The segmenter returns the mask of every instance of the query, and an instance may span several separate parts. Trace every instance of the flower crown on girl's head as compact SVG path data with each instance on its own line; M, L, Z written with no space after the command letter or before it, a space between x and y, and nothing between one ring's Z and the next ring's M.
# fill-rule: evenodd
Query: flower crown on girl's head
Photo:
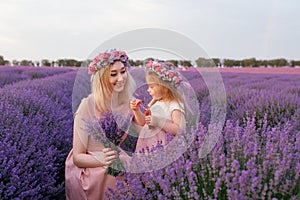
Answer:
M119 61L123 62L125 67L129 66L128 59L128 57L125 51L119 51L115 49L110 49L112 50L106 51L103 53L101 53L95 57L89 65L88 70L89 75L91 75L95 73L96 71L109 65L114 63L115 61Z
M175 68L175 66L170 63L155 61L149 60L147 64L146 65L146 69L150 71L155 72L158 76L158 77L164 81L168 82L172 85L176 87L179 85L182 80L182 76L181 75Z

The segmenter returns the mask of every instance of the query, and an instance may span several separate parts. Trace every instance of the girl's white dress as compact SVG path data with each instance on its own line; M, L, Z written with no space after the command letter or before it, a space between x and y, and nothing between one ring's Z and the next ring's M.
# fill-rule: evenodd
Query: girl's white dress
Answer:
M146 124L140 129L139 134L139 136L136 147L136 152L138 153L142 151L143 148L145 152L147 152L146 148L147 146L151 149L155 147L159 141L164 147L166 143L166 133L165 131L158 127L150 127ZM184 113L184 108L183 104L180 103L180 104L176 101L165 102L157 101L150 107L151 115L158 116L162 121L163 124L166 119L171 120L172 120L171 114L172 115L173 110L178 110Z

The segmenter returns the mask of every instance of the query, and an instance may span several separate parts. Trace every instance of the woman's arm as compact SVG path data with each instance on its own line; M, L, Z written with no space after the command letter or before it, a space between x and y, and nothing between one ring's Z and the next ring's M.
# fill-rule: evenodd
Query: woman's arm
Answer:
M87 154L88 135L85 133L79 133L78 131L77 122L78 122L75 118L74 124L74 128L73 147L73 161L76 166L82 168L89 168L100 167L105 165L109 165L111 163L115 160L117 156L117 152L112 150L109 148L104 148L99 154L95 155Z

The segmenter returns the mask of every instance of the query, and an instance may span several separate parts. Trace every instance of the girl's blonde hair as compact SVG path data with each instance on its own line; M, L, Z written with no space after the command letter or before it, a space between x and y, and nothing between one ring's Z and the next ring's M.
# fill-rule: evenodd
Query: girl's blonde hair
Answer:
M175 101L180 104L181 102L184 106L184 99L179 90L174 87L173 85L168 82L161 79L160 79L156 73L151 71L148 71L146 75L146 80L149 84L149 82L157 84L161 86L162 86L162 93L165 94L164 98L169 101ZM156 102L151 102L149 106L151 106Z
M95 104L98 110L101 112L111 111L111 100L113 91L113 87L111 85L109 81L111 68L113 64L111 64L106 67L100 68L102 69L97 70L97 72L93 74L91 78L92 84L91 83L92 94L94 98ZM127 103L129 102L130 94L134 91L135 85L133 80L131 76L126 69L127 77L126 82L124 88L124 90L119 93L118 97L118 101L120 104Z

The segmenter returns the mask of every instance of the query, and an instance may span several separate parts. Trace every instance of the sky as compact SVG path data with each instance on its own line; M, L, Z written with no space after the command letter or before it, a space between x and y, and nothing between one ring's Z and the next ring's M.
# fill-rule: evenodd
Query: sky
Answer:
M62 0L58 1L52 0L0 0L0 54L7 60L19 60L26 59L34 61L44 59L54 60L67 58L68 59L85 60L99 45L112 38L125 32L146 28L169 30L180 34L190 39L202 47L210 58L220 58L241 59L254 57L258 59L269 59L282 58L300 60L300 11L300 1L296 0L253 0L249 1L233 0L213 0L209 1L191 0L105 0ZM131 42L135 42L133 37Z

